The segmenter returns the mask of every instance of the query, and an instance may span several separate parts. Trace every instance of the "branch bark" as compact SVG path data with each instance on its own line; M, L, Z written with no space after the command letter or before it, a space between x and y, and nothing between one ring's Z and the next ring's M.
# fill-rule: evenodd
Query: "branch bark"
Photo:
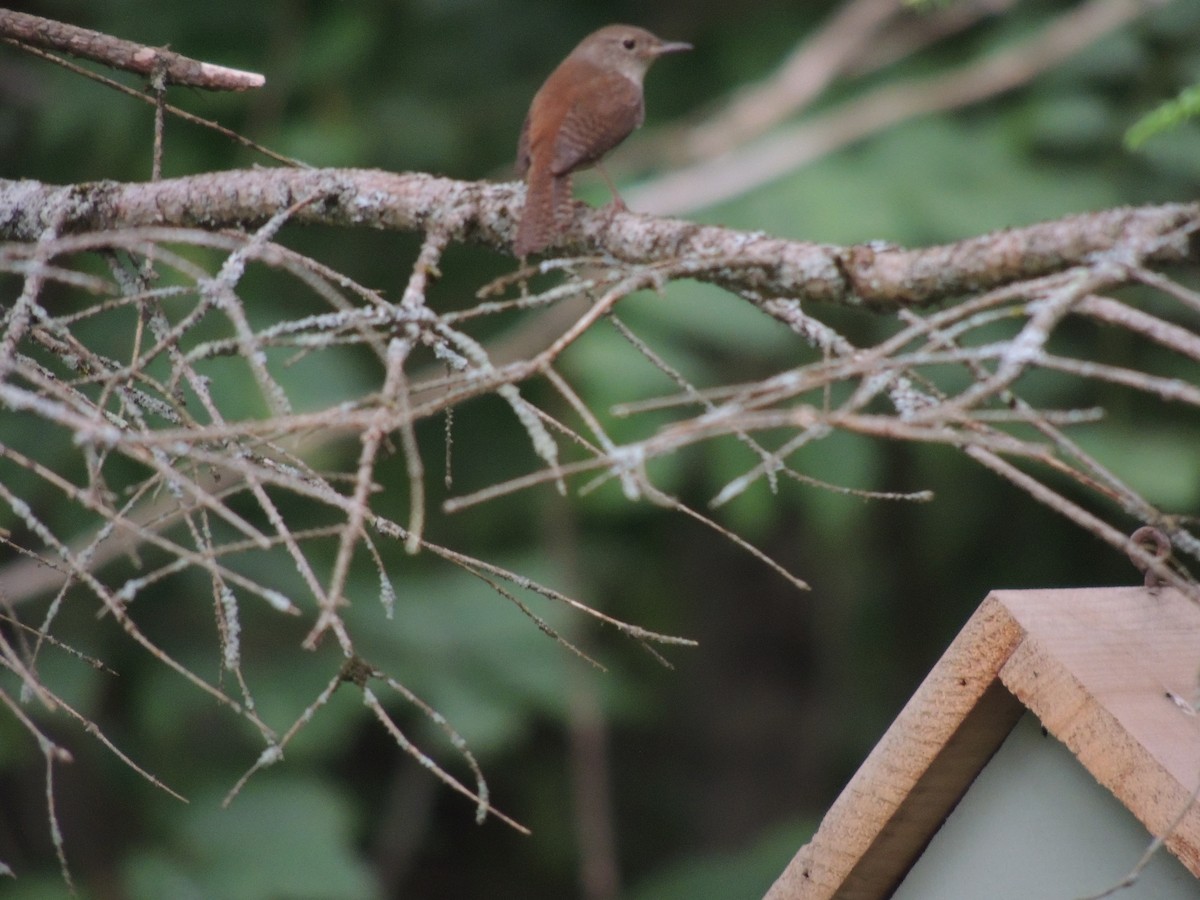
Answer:
M24 13L0 9L0 35L13 42L63 52L102 63L110 67L150 76L161 70L166 84L186 85L211 90L241 91L261 87L266 83L263 75L225 67L193 59L165 49L152 47L81 27Z
M925 306L964 294L1094 263L1098 255L1109 254L1114 264L1180 262L1199 259L1200 202L1115 209L1069 216L1055 221L996 232L950 244L912 250L890 245L864 244L846 247L789 240L678 220L592 209L577 203L575 222L558 240L557 249L577 253L604 253L631 264L669 267L674 277L695 277L759 302L775 298L795 298L882 309ZM353 169L256 169L213 173L148 183L99 182L66 186L0 179L0 239L36 242L48 229L63 234L152 226L185 226L209 229L258 227L281 209L299 206L292 218L299 223L441 233L451 241L484 244L509 253L523 201L523 189L516 183L467 182L425 174Z

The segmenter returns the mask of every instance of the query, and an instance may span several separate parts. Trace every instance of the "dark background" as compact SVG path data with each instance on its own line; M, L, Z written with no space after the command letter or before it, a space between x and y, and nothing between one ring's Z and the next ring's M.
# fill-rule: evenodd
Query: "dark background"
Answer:
M84 609L61 620L62 636L106 661L119 678L48 658L41 673L147 769L190 798L186 807L151 787L62 716L40 720L77 758L58 770L56 790L70 865L86 897L559 897L580 895L579 795L605 797L604 786L572 787L588 753L606 752L622 897L757 897L773 880L976 605L993 588L1126 584L1139 578L1125 559L948 448L917 447L838 435L805 450L795 463L810 476L860 489L935 492L932 503L874 502L785 481L776 496L761 485L719 511L717 518L813 586L804 594L720 536L680 515L624 500L615 486L562 499L546 486L429 523L431 539L540 579L624 620L699 640L697 649L669 648L669 670L617 633L543 603L538 610L610 669L604 674L580 663L484 586L436 560L395 553L396 619L384 620L367 584L351 615L362 653L443 711L480 759L496 805L534 830L526 838L493 821L475 827L471 808L406 757L345 689L292 744L283 763L256 777L226 811L218 802L262 750L259 738ZM584 33L612 21L632 21L697 48L658 65L647 80L648 127L610 167L625 185L654 174L636 150L657 125L696 122L739 87L763 77L835 7L829 2L638 3L458 2L254 3L116 0L26 4L26 10L267 76L264 90L237 96L173 89L171 101L313 165L422 170L464 179L507 178L526 105L543 78ZM1153 140L1137 155L1121 147L1125 128L1200 75L1200 5L1177 0L1014 92L954 114L914 119L694 218L804 239L925 245L1112 205L1193 199L1200 179L1200 142L1194 125ZM149 176L152 109L0 44L0 176L50 181L143 180ZM630 298L619 311L659 351L702 384L743 381L792 365L797 342L744 304L698 285ZM1050 378L1026 387L1063 405L1105 404L1114 414L1077 432L1078 440L1154 502L1178 514L1200 513L1199 421L1193 410ZM0 715L0 858L17 872L4 895L25 898L62 895L45 813L42 760L27 731ZM265 719L285 729L336 670L336 649L298 650L307 627L246 604L246 667ZM480 400L455 418L455 493L464 493L537 465L502 404ZM903 64L829 91L827 105L874 84L937 72L1029 34L1072 3L1020 3ZM417 246L413 235L288 229L282 241L397 297ZM672 390L652 368L628 364L628 348L597 334L569 357L570 375L595 407ZM211 676L220 661L205 584L195 578L196 603L147 601L141 624L171 652ZM652 467L657 484L699 509L750 462L734 442L697 447ZM269 163L189 124L167 124L165 176ZM476 288L514 263L489 249L459 248L448 256L433 301L466 306ZM368 366L298 374L315 391L352 390L375 375ZM816 312L863 343L895 327L866 313ZM434 506L441 500L442 424L420 431ZM396 717L461 776L452 750L398 701ZM377 507L403 522L406 512L403 467L397 460ZM1080 327L1065 336L1086 353L1124 338ZM598 178L580 177L578 195L603 200ZM22 423L0 418L0 440L18 440ZM1144 348L1129 348L1128 365L1155 365ZM353 466L355 445L326 467ZM1100 507L1122 529L1137 524Z

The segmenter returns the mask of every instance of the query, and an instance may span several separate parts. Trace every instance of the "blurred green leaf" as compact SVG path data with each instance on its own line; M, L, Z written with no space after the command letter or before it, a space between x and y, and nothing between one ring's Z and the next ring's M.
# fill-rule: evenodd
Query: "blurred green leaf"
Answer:
M1114 426L1104 427L1090 426L1075 433L1075 438L1084 449L1112 471L1119 472L1123 481L1153 504L1171 512L1189 512L1200 508L1200 467L1197 463L1196 445L1200 438L1199 431L1185 432L1176 427L1160 430Z
M491 590L485 583L448 566L437 574L412 576L397 584L396 619L386 620L377 604L360 603L347 612L360 653L434 707L466 740L472 752L478 755L498 751L511 744L538 715L560 715L567 701L564 678L565 666L588 666L544 633L513 603ZM545 621L569 638L579 623L563 606L500 581ZM410 721L420 721L423 734L444 744L442 733L413 712L406 702L379 684L374 691L390 707ZM557 586L544 561L531 556L518 559L490 559L530 578L543 576L549 587ZM612 677L594 673L602 682Z
M475 828L465 801L413 824L428 829L400 891L425 896L477 896L511 885L515 896L572 896L578 883L567 739L574 676L600 692L616 793L617 843L637 899L760 895L806 836L804 829L747 840L746 830L834 794L974 605L993 586L1130 581L1128 564L946 447L914 447L839 435L807 446L792 461L813 476L862 489L939 491L931 505L876 503L782 481L778 495L759 483L714 515L755 542L797 552L814 592L781 598L780 579L677 515L625 499L616 483L567 501L578 515L579 547L547 521L548 486L451 517L439 515L440 422L420 432L430 479L430 536L654 627L702 636L699 649L668 655L678 670L660 670L636 645L526 590L518 596L554 627L597 644L607 675L582 664L482 581L381 542L397 593L396 618L383 617L375 577L356 560L347 619L359 650L442 712L478 755L502 805L539 828L532 840ZM217 800L261 751L261 736L142 650L77 585L67 594L53 633L113 664L119 676L93 672L56 648L42 647L37 670L140 763L193 800L184 808L122 769L82 731L67 735L78 762L57 784L70 858L85 897L104 891L135 897L366 897L380 894L356 853L372 809L348 782L375 763L360 744L387 740L348 685L292 741L280 766L256 776L226 812ZM509 177L517 130L537 84L578 39L613 13L594 6L502 4L496 0L359 4L200 4L153 0L57 5L41 2L32 11L268 75L263 91L222 95L172 89L170 101L313 163L419 168L462 177ZM1200 3L1174 0L1025 86L976 107L908 121L696 218L801 239L924 245L1095 208L1194 197L1200 157L1194 120L1155 135L1134 158L1120 146L1125 125L1194 78L1200 61ZM152 109L20 53L0 58L0 174L58 182L148 177ZM838 6L767 0L731 19L725 5L638 6L641 24L696 44L691 68L651 77L650 129L677 112L701 118L740 87L765 77ZM708 286L684 283L622 301L616 315L697 386L752 378L811 357L778 323ZM1136 399L1116 407L1112 419L1071 433L1152 499L1181 514L1200 511L1195 421ZM280 730L299 717L343 663L335 641L301 652L305 626L242 596L244 673L262 718ZM0 718L0 854L20 875L1 892L19 898L63 895L51 847L44 814L17 822L9 811L37 809L44 787L24 774L41 760L27 731ZM139 625L173 657L236 697L237 683L222 667L209 583L168 579L130 609ZM928 75L1029 35L1063 8L1021 3L889 70L854 74L818 99L817 116L862 89ZM419 236L286 226L280 239L392 297L402 290ZM610 405L677 390L604 322L563 357L564 372L603 414ZM466 407L454 422L456 480L465 491L538 465L505 404L486 397ZM296 360L280 376L301 411L375 390L382 378L376 361L332 353ZM757 460L732 438L652 465L655 482L697 508ZM185 174L262 162L194 125L167 123L166 172ZM440 298L454 304L513 263L491 249L458 249L444 259ZM26 416L9 416L0 441L54 468L79 449ZM771 765L799 766L812 794L749 811L743 791L748 768L777 785ZM217 358L203 366L229 415L264 413L244 366ZM239 285L257 322L312 297L252 267ZM406 732L457 774L462 764L439 731L402 699L375 689ZM94 524L72 526L55 491L27 492L33 477L11 465L0 474L59 533L87 539ZM229 565L308 596L283 554L248 552ZM92 751L103 758L104 816L129 830L82 826L74 816L98 805L68 779L92 777ZM1079 404L1078 380L1038 374L1015 385L1021 396ZM864 344L892 325L868 313L809 309ZM379 508L404 520L407 491L401 459L380 467ZM87 336L119 362L129 358L129 323L112 316ZM653 840L633 848L627 797L652 798ZM671 416L650 413L608 423L618 441L653 431ZM781 727L806 735L805 758L763 756ZM102 572L117 581L153 570L158 556L147 550ZM343 471L360 446L346 440L309 463ZM1086 357L1106 335L1080 329L1061 350ZM528 382L521 391L574 422L543 383ZM299 504L282 512L305 526L324 524L323 511ZM601 180L583 175L577 196L607 203ZM747 846L743 852L701 855L698 821L707 846ZM229 336L228 323L211 315L206 336ZM1137 350L1103 344L1115 365ZM1175 376L1162 354L1138 360ZM21 291L20 276L8 276L6 298ZM320 548L313 564L329 566L333 549ZM83 466L63 474L88 486Z
M814 834L815 826L793 824L769 830L740 852L713 853L686 859L667 866L635 886L626 896L627 900L696 900L700 898L747 898L763 896L796 852Z
M1118 202L1118 193L1102 171L1074 168L1061 161L1029 158L1013 142L1009 126L1001 116L970 121L964 117L920 120L900 127L834 157L826 158L705 216L741 228L758 228L789 237L837 243L888 240L907 246L943 242L1001 228L1034 223L1084 209L1100 208Z
M169 897L221 898L225 900L275 900L282 897L300 900L367 900L378 896L378 889L368 869L354 849L354 823L348 805L338 793L317 780L290 776L263 776L252 781L226 810L220 807L218 795L199 796L173 819L168 849L136 854L126 862L130 896L147 900Z
M1200 115L1200 83L1184 89L1174 100L1163 103L1140 119L1129 128L1125 136L1125 145L1132 150L1136 150L1149 139L1161 133L1179 128L1187 121Z

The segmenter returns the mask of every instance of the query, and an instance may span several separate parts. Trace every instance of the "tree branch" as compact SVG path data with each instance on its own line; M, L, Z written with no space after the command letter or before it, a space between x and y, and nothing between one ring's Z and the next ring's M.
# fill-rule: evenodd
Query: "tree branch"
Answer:
M107 66L149 76L161 71L166 84L186 85L211 90L241 91L262 87L265 83L264 75L225 67L189 58L163 48L151 47L88 29L24 13L0 9L0 35L15 43L55 50L102 63Z
M870 244L845 247L789 240L677 220L591 209L579 204L573 226L559 239L558 248L578 253L604 253L627 263L669 266L674 277L691 277L760 300L795 298L882 309L923 306L964 294L1093 263L1099 254L1111 254L1114 261L1182 262L1200 257L1194 234L1200 225L1200 203L1110 209L980 236L955 243L916 250ZM456 242L481 243L509 252L523 201L520 185L460 181L423 174L351 169L291 170L257 169L206 174L151 183L103 182L66 186L0 179L0 238L33 242L51 226L63 234L153 226L190 226L208 229L258 227L278 211L302 203L291 218L300 223L406 231L440 231Z
M1149 4L1132 0L1092 0L1069 9L1051 25L992 54L969 61L956 70L902 79L889 79L881 85L810 119L777 129L749 143L721 152L710 142L711 157L702 155L687 132L680 136L680 142L695 159L694 164L679 167L648 184L625 192L625 199L635 207L666 214L708 207L736 198L833 151L918 116L964 107L1017 88L1149 10Z

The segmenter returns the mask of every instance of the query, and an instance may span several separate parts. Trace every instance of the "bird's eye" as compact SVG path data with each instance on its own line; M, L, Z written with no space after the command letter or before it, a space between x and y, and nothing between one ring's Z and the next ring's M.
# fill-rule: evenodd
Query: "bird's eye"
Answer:
M629 50L633 50L636 45L636 39L631 37L627 37L621 42L625 49Z

